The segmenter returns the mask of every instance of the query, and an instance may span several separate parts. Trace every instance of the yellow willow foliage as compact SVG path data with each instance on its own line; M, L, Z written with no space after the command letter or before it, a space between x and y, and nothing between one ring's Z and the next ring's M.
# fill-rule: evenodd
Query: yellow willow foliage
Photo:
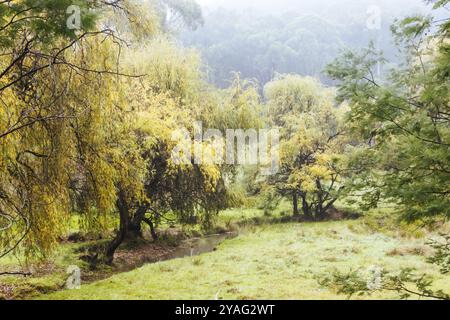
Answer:
M24 245L25 251L25 255L37 257L41 254L45 257L46 253L50 252L58 242L58 236L64 233L66 229L64 222L68 220L69 216L69 208L65 206L68 202L68 191L62 188L58 190L44 186L37 185L33 188L30 201L31 205L29 213L29 222L31 227L29 235L25 239Z
M114 25L116 30L122 39L132 39L135 41L142 41L151 36L160 33L161 19L157 11L156 4L154 1L121 0L120 6L125 10L116 10L112 9L108 11L104 10L102 11L103 21L106 25Z
M72 155L70 150L64 146L68 139L68 134L63 121L57 121L53 118L61 115L60 105L48 103L55 98L50 97L49 93L39 89L36 85L37 81L28 85L28 92L23 92L23 84L2 91L1 95L0 116L0 134L11 132L0 140L0 215L9 217L13 225L0 233L0 254L7 248L15 245L23 236L28 255L34 253L40 249L45 252L55 245L67 219L68 184L69 176L61 169L69 166L69 159ZM49 119L20 129L24 125L40 117ZM53 82L54 78L45 78L47 83Z
M140 155L133 131L136 116L126 98L128 94L127 79L116 76L100 76L93 74L88 76L90 81L86 82L86 78L80 78L70 84L75 88L83 88L86 95L84 102L88 108L78 117L80 127L81 145L85 147L85 156L83 160L83 166L86 171L91 191L94 196L92 206L96 207L98 213L105 215L112 212L115 208L116 194L118 186L123 189L129 198L143 197L143 181L145 173L145 164ZM113 60L114 51L108 44L94 43L87 47L86 54L89 58L89 62L93 69L107 70L113 68L109 65ZM92 215L86 215L88 222ZM92 227L103 227L93 225Z
M139 130L145 133L151 142L162 140L169 143L173 131L181 128L192 129L195 118L199 105L199 98L202 84L198 58L193 52L180 49L170 42L161 38L151 42L135 52L125 55L124 62L129 68L129 72L142 74L146 75L137 81L130 80L127 94L129 107L138 113L136 124Z
M340 181L337 171L337 163L344 153L344 149L348 142L348 138L343 133L342 127L345 113L347 110L347 106L335 106L334 101L335 91L324 87L315 79L308 77L303 77L292 75L284 75L268 84L265 89L265 94L267 99L271 124L280 128L281 134L281 144L280 151L281 165L290 173L283 187L290 190L299 190L311 194L320 191L318 184L323 186L329 184L338 185Z
M0 134L6 133L9 129L13 127L15 119L17 118L17 110L23 109L17 106L21 103L19 102L9 88L2 96L0 108ZM0 174L6 174L6 169L7 159L12 156L13 156L17 140L17 136L13 135L9 135L2 138L0 142L0 155L1 153L0 162Z
M300 119L296 120L291 117L302 114L307 114L311 112L315 113L321 109L333 107L334 103L335 89L325 88L316 78L307 77L303 77L296 75L281 75L265 86L264 91L265 96L270 102L268 105L268 111L274 124L281 126L290 133L295 132L299 123L301 123Z
M118 50L108 41L93 38L84 41L74 50L66 53L66 58L72 65L56 65L36 75L34 87L23 97L17 89L5 90L2 95L0 130L4 132L16 124L22 124L39 117L46 118L0 139L0 214L13 218L14 226L0 233L0 249L12 246L23 236L22 248L26 248L25 254L36 256L37 251L44 255L50 252L67 226L70 210L74 206L73 197L80 197L73 188L84 190L83 206L76 209L83 211L82 220L86 229L103 230L106 226L108 215L114 213L118 185L122 187L130 197L142 197L145 165L139 154L132 128L136 116L130 112L125 96L125 80L118 76L87 71L85 70L114 70ZM82 66L82 70L72 66Z
M161 37L143 44L141 48L124 57L124 61L130 68L130 72L147 75L142 80L145 84L145 89L150 90L154 93L168 94L172 98L178 100L180 105L188 105L192 108L194 103L198 106L199 96L204 85L200 68L201 66L199 58L195 51L181 48L167 39Z
M230 88L223 90L213 98L213 103L206 104L209 111L203 114L207 124L211 127L223 130L230 129L257 129L263 127L263 122L260 116L263 112L256 83L241 80L237 74Z
M169 41L159 38L145 45L141 49L126 56L125 60L131 71L143 73L147 75L136 81L129 81L128 98L130 107L137 112L137 119L135 123L136 134L143 139L143 147L151 154L151 158L168 158L167 180L174 179L182 172L187 176L195 176L195 167L191 164L175 164L170 157L172 151L180 141L173 139L173 134L183 128L193 135L195 121L201 121L218 108L207 108L217 102L209 91L203 80L198 56L192 51L179 48ZM205 160L199 168L203 178L203 186L206 192L215 192L218 183L222 176L220 167ZM205 141L202 148L207 151L210 143ZM155 146L165 146L162 150ZM193 144L191 149L193 155Z
M108 221L116 209L117 189L121 188L130 199L142 199L146 165L142 158L134 130L138 118L127 98L129 86L128 78L105 72L92 72L96 70L122 71L120 57L125 45L119 38L107 34L103 37L86 37L71 48L60 53L57 63L23 79L7 89L0 92L0 231L0 256L21 242L20 247L29 256L45 255L50 252L67 228L71 212L75 210L82 213L82 226L86 229L99 231L107 228ZM117 35L131 41L141 40L158 32L159 24L155 8L140 2L126 0L120 4L125 10L103 11L99 27L113 25ZM37 55L27 55L22 64L24 68L46 63ZM9 65L8 56L2 56L0 60L0 67L3 71ZM0 79L1 88L12 80L5 76ZM40 48L38 41L33 41L33 47L38 53ZM55 47L65 47L68 43L53 43ZM10 74L24 71L13 69ZM10 227L3 230L10 223Z
M216 190L217 182L222 178L222 174L219 168L215 165L206 164L201 166L201 170L203 175L205 179L204 184L205 182L205 187L207 192L215 192Z

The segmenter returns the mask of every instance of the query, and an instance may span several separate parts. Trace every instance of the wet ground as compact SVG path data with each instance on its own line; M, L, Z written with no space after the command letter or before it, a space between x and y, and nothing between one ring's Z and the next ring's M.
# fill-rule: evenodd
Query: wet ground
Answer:
M138 248L131 250L119 250L115 256L115 268L122 272L131 270L142 266L146 264L153 263L192 256L195 256L214 251L223 241L236 237L237 233L231 233L227 233L207 236L200 238L195 238L183 240L179 246L174 247L162 246L155 244L151 244L143 245Z

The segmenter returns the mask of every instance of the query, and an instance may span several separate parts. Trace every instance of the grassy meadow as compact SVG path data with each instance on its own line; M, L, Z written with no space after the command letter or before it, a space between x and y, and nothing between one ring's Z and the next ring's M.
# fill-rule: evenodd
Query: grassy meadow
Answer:
M239 236L220 245L217 251L195 257L191 257L147 265L131 272L115 275L108 279L83 286L80 290L68 290L38 297L44 299L237 299L342 299L347 297L338 294L331 289L322 287L319 283L322 276L329 274L336 270L360 269L364 272L372 266L378 266L388 270L396 270L400 267L408 267L426 271L436 279L436 286L450 292L450 278L439 275L438 271L425 262L426 249L423 239L410 239L391 236L380 233L367 232L359 221L344 221L323 223L290 223L255 227ZM395 293L388 293L384 295L376 295L372 298L396 299Z
M382 291L370 296L351 296L338 293L337 288L323 285L322 280L337 271L343 272L358 271L363 277L367 277L369 270L375 266L387 271L396 271L402 268L412 268L433 278L433 289L450 293L450 277L439 274L439 269L426 261L433 251L425 242L434 235L414 226L406 225L384 228L389 217L387 209L375 211L361 219L323 222L289 222L286 215L288 205L284 204L270 216L257 209L227 210L219 219L216 230L233 230L239 233L238 237L222 242L215 251L195 256L147 264L127 272L122 272L105 267L99 270L90 270L88 263L79 259L84 248L97 242L63 243L52 259L52 263L33 266L38 270L32 277L12 276L2 278L3 298L28 299L204 299L379 299L399 299L397 292ZM82 268L82 289L67 290L64 286L68 276L65 271L69 265L76 265ZM12 258L0 260L3 268L17 266L17 262ZM155 245L167 249L167 244L162 242ZM199 234L194 230L185 230L186 234ZM5 290L9 285L10 291Z

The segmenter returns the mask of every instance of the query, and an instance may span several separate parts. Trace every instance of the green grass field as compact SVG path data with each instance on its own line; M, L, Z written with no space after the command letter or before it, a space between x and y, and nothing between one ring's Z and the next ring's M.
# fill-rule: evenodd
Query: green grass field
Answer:
M347 271L359 269L363 272L373 266L379 266L386 270L395 271L403 267L414 268L433 277L436 289L440 289L450 294L450 276L441 276L436 267L426 263L427 248L424 244L425 238L407 238L369 231L361 220L318 223L291 223L259 226L247 229L239 237L222 243L216 251L199 256L173 260L154 264L150 264L130 272L115 275L108 279L84 285L78 290L67 290L39 296L40 299L228 299L345 299L347 296L339 295L332 289L321 286L319 280L336 270ZM399 298L396 293L382 293L369 298L390 299Z

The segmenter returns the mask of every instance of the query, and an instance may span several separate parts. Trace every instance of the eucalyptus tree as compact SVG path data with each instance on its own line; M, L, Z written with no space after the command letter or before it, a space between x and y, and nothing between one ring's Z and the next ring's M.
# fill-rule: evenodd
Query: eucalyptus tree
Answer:
M450 105L449 82L450 50L449 42L450 28L450 18L438 19L432 17L413 16L399 21L391 27L405 62L390 73L381 77L376 74L377 66L386 62L385 58L371 47L361 53L347 52L327 68L329 76L340 81L338 88L338 97L340 101L348 101L350 108L348 125L362 141L350 164L354 168L353 189L359 191L366 207L376 206L380 201L391 201L399 206L405 218L409 220L427 220L442 216L448 218L450 214L450 194L448 181L450 180L450 128L449 123ZM449 0L433 1L435 9L448 6Z

